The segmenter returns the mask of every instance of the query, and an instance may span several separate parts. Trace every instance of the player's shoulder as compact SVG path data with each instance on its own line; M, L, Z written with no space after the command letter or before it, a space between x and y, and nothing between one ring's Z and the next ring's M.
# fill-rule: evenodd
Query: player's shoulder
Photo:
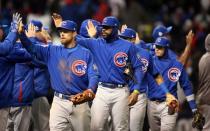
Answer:
M79 50L81 50L83 52L90 53L90 50L80 45L77 45Z

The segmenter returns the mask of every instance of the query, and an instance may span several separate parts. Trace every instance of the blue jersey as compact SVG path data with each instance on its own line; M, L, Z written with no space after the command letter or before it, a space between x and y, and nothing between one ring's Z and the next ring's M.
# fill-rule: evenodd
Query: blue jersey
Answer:
M18 33L10 32L3 42L0 42L0 54L1 56L5 56L9 54L13 47L13 45L15 42L17 38L17 34Z
M116 38L116 39L109 42L102 38L97 38L99 39L79 39L78 42L81 45L87 48L93 53L94 57L94 58L99 69L99 72L100 76L99 81L102 82L116 84L128 84L128 80L127 82L126 77L123 73L125 69L127 62L130 62L133 67L134 71L134 74L137 82L133 88L139 90L139 87L141 83L143 77L143 73L141 70L142 63L138 60L139 54L138 56L137 48L131 43L120 38Z
M140 93L145 93L147 89L148 84L147 77L146 77L148 72L149 74L150 72L151 76L156 76L158 73L156 69L153 65L153 62L152 57L148 51L144 49L143 49L141 44L136 44L135 46L137 47L138 51L138 52L140 55L140 59L139 59L143 65L142 68L142 70L145 74L140 87ZM133 86L132 85L130 89L132 93L133 90Z
M158 57L154 56L154 64L157 69L161 74L163 76L164 82L170 93L177 97L177 83L179 82L184 91L189 103L192 110L196 108L195 100L194 100L192 96L193 96L192 86L190 82L187 74L182 64L173 58L172 59L168 57L163 58L159 59ZM165 92L162 90L160 90L161 86L160 88L155 81L151 79L148 80L150 80L149 85L148 98L152 100L165 100ZM151 78L151 76L148 77Z
M11 106L12 102L11 104L10 101L12 97L12 92L14 85L14 81L15 67L15 63L18 62L23 62L30 61L31 58L29 54L25 52L26 51L22 48L20 48L20 43L16 43L9 54L9 55L4 57L0 57L0 82L1 80L0 87L0 108Z
M83 91L87 89L91 89L94 91L96 90L98 81L98 74L96 65L94 62L92 55L88 50L84 48L79 45L77 45L73 48L64 48L63 46L59 46L47 45L45 46L37 44L30 44L25 43L24 45L31 54L39 59L44 61L48 68L50 75L52 88L57 92L64 94L70 95L74 95ZM32 43L36 42L37 41L31 38ZM22 36L21 39L28 39L24 36Z

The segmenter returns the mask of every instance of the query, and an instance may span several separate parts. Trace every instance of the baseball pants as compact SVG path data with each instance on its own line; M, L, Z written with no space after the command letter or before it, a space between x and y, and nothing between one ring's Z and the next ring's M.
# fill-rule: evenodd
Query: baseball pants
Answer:
M5 131L7 126L7 122L9 114L9 112L10 108L3 108L1 109L0 110L0 131Z
M174 115L169 115L168 112L168 105L167 107L166 102L162 102L152 101L148 100L148 106L147 110L149 123L151 131L173 131L175 128L177 116L177 113L173 114Z
M49 118L50 106L46 97L41 97L34 99L32 103L32 115L33 127L33 131L47 131L51 130L49 128Z
M141 93L143 94L139 94L137 103L134 105L130 107L130 131L142 131L143 129L144 120L146 111L147 101L147 97L145 93Z
M9 111L9 114L7 122L7 126L6 131L29 131L31 116L31 106L24 106L20 107L11 107Z
M82 104L76 105L72 105L74 104L70 101L65 99L62 99L56 96L54 96L54 97L51 109L50 110L50 131L90 131L90 109L88 103L88 102Z
M91 109L91 131L103 131L104 129L109 116L111 116L112 124L113 127L111 128L115 131L128 131L129 129L129 111L128 100L129 92L128 87L116 88L112 88L104 87L101 85L100 84L97 90L96 96L93 102Z

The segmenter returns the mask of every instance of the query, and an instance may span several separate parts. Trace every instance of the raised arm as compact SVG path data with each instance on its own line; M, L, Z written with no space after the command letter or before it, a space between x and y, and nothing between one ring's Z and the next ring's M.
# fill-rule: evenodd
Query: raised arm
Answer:
M16 42L18 29L19 26L22 21L22 17L21 19L20 14L16 13L17 14L13 14L13 19L11 23L10 31L8 35L3 42L0 42L0 55L4 55L4 56L9 54L13 47L13 44Z
M37 58L37 59L45 62L46 64L50 56L50 46L46 45L42 45L41 43L36 40L35 35L35 26L30 23L28 26L28 31L22 32L20 36L20 39L23 45L28 51L32 56L33 57Z

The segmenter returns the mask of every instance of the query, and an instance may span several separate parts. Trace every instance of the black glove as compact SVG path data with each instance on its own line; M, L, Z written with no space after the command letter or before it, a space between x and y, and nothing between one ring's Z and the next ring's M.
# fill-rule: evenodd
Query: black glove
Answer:
M194 128L198 128L196 129L202 130L204 125L205 125L205 119L202 114L198 111L195 111L193 114L193 118L192 127Z

